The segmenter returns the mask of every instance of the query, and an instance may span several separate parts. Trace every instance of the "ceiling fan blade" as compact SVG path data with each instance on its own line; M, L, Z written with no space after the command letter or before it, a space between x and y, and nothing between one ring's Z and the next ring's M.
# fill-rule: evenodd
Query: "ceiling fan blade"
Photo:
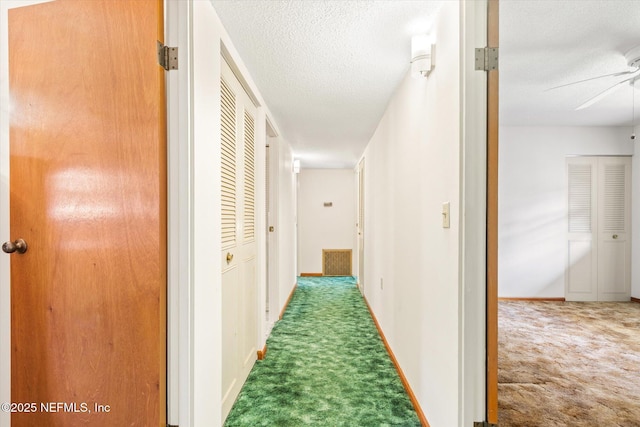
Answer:
M636 77L631 77L621 81L599 93L593 97L589 99L582 104L576 108L576 111L586 108L590 106L612 93L616 90L623 84L632 80Z
M631 71L626 71L609 74L598 76L569 83L564 84L546 89L545 92L548 91L581 83L598 79L608 77L614 77L637 73L640 69L640 67L636 69Z

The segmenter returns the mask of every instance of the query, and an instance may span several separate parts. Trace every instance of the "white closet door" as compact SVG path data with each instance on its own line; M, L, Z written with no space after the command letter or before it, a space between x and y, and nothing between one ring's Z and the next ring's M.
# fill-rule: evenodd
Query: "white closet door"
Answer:
M596 242L597 185L597 158L590 157L567 158L568 194L568 243L565 298L569 301L596 301L598 296L597 287L597 268L598 250Z
M630 197L631 159L627 157L580 157L567 159L568 195L568 243L565 298L569 301L630 301L631 250L631 201Z
M221 167L222 251L220 259L222 270L222 421L227 416L256 359L258 320L257 305L256 245L255 166L255 126L256 108L223 58L222 63L221 96Z
M631 159L627 157L601 157L598 164L598 191L599 195L598 212L598 301L629 301L630 295L631 251L630 214L630 183Z
M365 189L365 179L364 175L365 171L364 166L365 166L363 158L358 165L358 221L357 225L358 243L358 283L362 292L364 292L364 269L364 217L365 195L364 193Z

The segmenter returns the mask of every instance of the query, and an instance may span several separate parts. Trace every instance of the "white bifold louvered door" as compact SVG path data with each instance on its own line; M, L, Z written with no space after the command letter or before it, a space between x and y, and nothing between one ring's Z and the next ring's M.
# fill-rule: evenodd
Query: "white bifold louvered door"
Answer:
M631 176L631 157L600 157L598 161L598 301L630 301L631 273L631 200L630 196Z
M256 208L255 204L256 186L255 164L256 156L256 137L255 130L256 108L229 66L223 58L222 63L221 92L221 210L222 251L221 255L222 277L222 421L227 416L257 357L258 315L256 260Z
M628 301L630 297L630 263L631 245L630 220L631 216L630 193L631 158L627 157L577 157L567 159L568 205L568 245L566 277L566 299L570 301Z
M596 213L597 203L596 193L597 183L597 159L589 157L580 157L567 159L568 191L568 264L566 271L566 299L577 301L597 301L597 241L594 240L597 233Z

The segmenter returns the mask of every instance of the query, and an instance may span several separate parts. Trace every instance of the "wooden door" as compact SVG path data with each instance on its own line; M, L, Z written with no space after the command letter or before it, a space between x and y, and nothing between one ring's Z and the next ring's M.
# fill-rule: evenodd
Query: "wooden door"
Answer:
M574 157L567 159L567 263L565 281L565 296L568 301L594 301L598 300L597 267L598 254L597 235L597 218L596 214L597 202L597 157Z
M256 243L255 168L255 128L256 108L236 77L223 58L222 63L221 96L221 131L222 237L222 326L223 332L222 353L222 419L226 418L257 357L257 306Z
M598 162L598 225L597 244L598 248L597 267L597 296L599 301L629 301L631 294L631 196L630 192L631 182L631 157L599 157Z
M12 426L166 426L166 264L166 183L164 72L157 64L156 41L162 39L162 1L61 0L9 10L10 172L10 240L24 239L28 245L27 253L11 255L11 401L32 404L30 413L12 413Z
M499 116L499 70L488 70L487 77L487 218L486 291L487 311L486 315L487 371L486 383L487 403L487 421L492 424L498 424L498 190ZM487 23L488 27L487 40L488 47L499 47L499 0L488 0Z

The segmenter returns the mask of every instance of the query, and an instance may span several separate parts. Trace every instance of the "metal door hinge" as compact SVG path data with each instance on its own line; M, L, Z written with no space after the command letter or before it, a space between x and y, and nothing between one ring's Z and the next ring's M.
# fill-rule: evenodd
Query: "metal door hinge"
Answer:
M482 421L478 422L474 422L474 427L498 427L498 425L496 424L489 423L486 421Z
M483 48L475 48L475 70L481 70L486 71L497 70L499 62L499 48L492 48L487 47Z
M159 65L163 67L166 71L173 70L178 70L178 47L169 47L158 41L157 46L158 61Z

